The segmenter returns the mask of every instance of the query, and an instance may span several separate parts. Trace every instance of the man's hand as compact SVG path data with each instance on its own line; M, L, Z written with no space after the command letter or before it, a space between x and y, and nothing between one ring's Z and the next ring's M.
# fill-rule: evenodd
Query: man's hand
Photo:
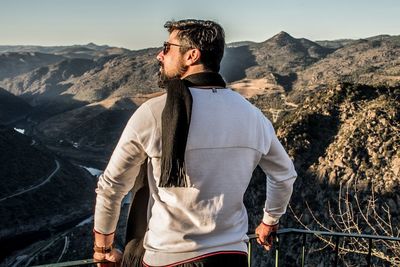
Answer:
M99 267L109 267L114 266L119 267L122 259L122 253L120 250L113 248L114 237L114 233L108 234L103 234L93 230L94 234L94 242L95 246L94 250L93 258L95 262L107 261L110 263L100 263L96 265ZM106 251L108 253L102 253Z
M265 248L265 250L269 251L271 249L273 242L273 233L276 233L279 227L279 224L274 225L270 225L264 224L263 222L256 228L255 233L258 235L257 242Z
M96 265L99 267L119 266L121 266L120 265L122 258L122 253L120 250L113 248L110 253L105 253L105 254L98 252L94 252L93 257L94 261L97 262L105 261L109 261L111 263L100 263Z

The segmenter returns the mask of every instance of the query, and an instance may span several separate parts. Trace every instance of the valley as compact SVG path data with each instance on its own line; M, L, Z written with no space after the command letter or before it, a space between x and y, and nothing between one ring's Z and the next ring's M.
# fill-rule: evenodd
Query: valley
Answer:
M259 108L273 123L279 139L294 161L299 176L290 205L291 209L282 221L282 227L321 229L316 219L325 223L327 228L338 231L357 231L378 234L399 234L397 227L400 219L400 47L399 36L382 35L358 40L313 41L302 38L295 38L285 32L281 32L262 42L240 42L227 45L220 72L229 86ZM34 236L30 245L11 249L0 255L0 266L24 266L90 258L92 253L91 216L93 210L97 177L88 172L84 165L103 171L127 121L139 106L147 100L165 93L157 85L159 67L155 57L161 48L151 48L134 51L126 49L89 44L80 46L48 47L0 46L0 152L0 178L4 187L0 195L0 241ZM250 217L249 232L253 231L260 218L266 191L256 189L265 183L265 175L257 168L244 200ZM368 221L357 215L357 225L335 224L333 218L343 216L338 197L346 187L348 204L356 205L355 198L363 204L359 214L369 213L362 209L373 200L377 213ZM254 259L262 266L270 266L272 260L256 249ZM296 266L298 248L287 246L287 262ZM381 226L371 219L386 215L385 210L389 210L390 224ZM118 232L119 246L124 245L125 221L121 220ZM326 255L328 248L312 255L316 264ZM386 253L394 258L400 258L398 251L386 249ZM381 264L388 264L376 255ZM377 248L382 248L385 244L377 244ZM17 132L14 128L25 130Z

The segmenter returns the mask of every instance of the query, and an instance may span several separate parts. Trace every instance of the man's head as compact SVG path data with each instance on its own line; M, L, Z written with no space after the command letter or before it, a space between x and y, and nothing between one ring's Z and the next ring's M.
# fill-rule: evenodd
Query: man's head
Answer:
M188 19L189 20L169 21L165 23L164 27L167 28L170 34L168 41L164 43L164 47L163 51L159 53L157 57L161 66L160 72L161 76L161 80L184 77L192 72L207 71L218 72L220 68L220 63L223 57L225 42L224 32L221 26L214 22L208 21Z

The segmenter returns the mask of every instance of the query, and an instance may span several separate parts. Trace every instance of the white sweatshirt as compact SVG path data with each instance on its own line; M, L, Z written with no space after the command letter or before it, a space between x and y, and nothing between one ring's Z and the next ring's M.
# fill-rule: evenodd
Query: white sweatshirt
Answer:
M140 166L147 157L149 158L148 171L150 194L148 217L148 228L144 241L145 252L144 263L153 266L160 266L188 260L209 253L224 251L247 251L246 245L248 225L247 213L243 203L243 197L254 169L259 165L267 175L267 192L263 222L269 224L277 223L286 210L292 191L294 181L297 175L291 160L276 137L272 124L260 111L240 95L230 89L202 89L190 88L193 99L192 114L185 156L189 187L161 188L157 186L159 182L161 165L161 114L165 104L166 95L149 100L138 108L129 121L114 151L104 174L99 177L95 215L95 230L105 234L114 232L118 221L121 201L134 185Z

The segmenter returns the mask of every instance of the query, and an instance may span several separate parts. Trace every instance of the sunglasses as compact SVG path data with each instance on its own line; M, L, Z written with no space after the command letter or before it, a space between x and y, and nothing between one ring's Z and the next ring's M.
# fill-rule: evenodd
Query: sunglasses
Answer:
M166 55L170 49L170 46L184 47L188 47L186 46L185 46L177 44L170 43L168 42L164 42L163 45L163 54Z

